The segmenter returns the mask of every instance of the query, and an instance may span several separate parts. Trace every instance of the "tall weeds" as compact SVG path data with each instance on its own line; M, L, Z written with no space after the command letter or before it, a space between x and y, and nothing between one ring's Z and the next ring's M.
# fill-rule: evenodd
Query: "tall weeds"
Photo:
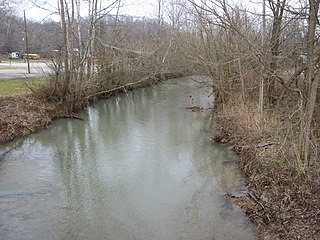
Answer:
M244 205L248 215L257 225L262 237L273 239L315 239L319 237L320 207L320 164L318 160L317 151L313 152L311 161L308 165L301 161L298 154L299 134L297 123L297 118L293 118L294 104L289 104L260 113L256 101L238 101L239 96L219 105L216 117L220 130L215 139L219 141L228 142L239 155L239 165L249 179L248 186L248 198L241 201ZM319 139L313 137L314 146L319 145ZM314 136L318 130L314 128Z

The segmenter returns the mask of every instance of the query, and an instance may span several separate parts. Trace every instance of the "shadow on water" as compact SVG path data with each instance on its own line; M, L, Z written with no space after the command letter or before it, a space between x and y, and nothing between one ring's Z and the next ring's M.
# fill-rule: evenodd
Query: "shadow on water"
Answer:
M255 231L242 212L224 199L224 193L233 191L244 183L242 176L236 166L234 154L222 146L210 141L210 136L213 126L212 120L207 111L191 112L184 108L192 106L207 108L213 101L210 88L199 87L199 83L184 78L128 93L95 104L81 113L85 121L65 120L58 120L48 129L19 141L3 146L3 149L14 148L4 156L0 164L0 233L6 239L173 239L255 239Z

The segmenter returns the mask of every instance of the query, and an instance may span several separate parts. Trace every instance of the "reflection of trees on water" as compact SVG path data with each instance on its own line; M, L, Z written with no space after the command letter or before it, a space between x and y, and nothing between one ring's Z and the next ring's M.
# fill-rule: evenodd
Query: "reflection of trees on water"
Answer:
M104 144L103 132L96 126L100 126L99 112L95 109L88 109L88 122L79 122L79 126L70 126L69 124L63 125L66 129L60 129L65 133L71 134L61 134L56 142L58 151L57 165L60 172L66 198L68 214L66 214L69 233L100 237L107 237L108 233L112 232L112 226L118 222L117 229L122 226L120 220L115 219L116 214L110 212L115 210L110 204L115 201L113 199L116 190L116 195L121 198L125 198L127 189L125 185L117 186L117 189L110 187L104 180L100 170L100 162L103 161L103 156L105 149L109 147Z
M204 222L199 226L204 226L209 225L212 231L207 232L208 236L214 236L214 239L250 239L251 230L243 213L234 211L233 207L225 201L224 194L233 191L240 184L244 183L243 177L238 168L235 160L236 156L224 146L210 141L213 125L212 119L209 115L204 117L199 121L194 121L199 125L193 126L194 130L197 134L193 137L192 150L192 155L191 159L193 166L187 180L188 184L198 178L197 189L191 195L189 201L185 203L184 208L187 210L181 212L181 217L195 225L199 224L199 222ZM244 220L241 224L238 223L240 218ZM204 210L202 206L207 206L207 209ZM234 224L239 224L235 229ZM236 223L233 219L238 219ZM189 177L192 180L188 181ZM209 204L207 201L211 201Z

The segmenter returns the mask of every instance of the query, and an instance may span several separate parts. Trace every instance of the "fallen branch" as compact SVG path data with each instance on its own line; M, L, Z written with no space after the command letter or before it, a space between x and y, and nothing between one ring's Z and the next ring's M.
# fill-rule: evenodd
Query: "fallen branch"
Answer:
M268 143L260 143L256 145L256 148L262 148L274 145L274 143L272 142Z
M85 98L85 99L89 99L96 96L103 94L110 93L116 91L116 90L125 89L130 86L136 85L136 84L144 82L149 80L150 77L154 75L155 77L155 74L151 74L153 75L150 75L144 79L134 82L119 86L112 89L101 91L90 95L86 97Z
M73 119L82 120L83 122L84 119L76 115L65 115L67 116L63 116L59 118L64 118Z
M272 212L276 212L277 211L266 203L262 203L263 200L262 200L254 194L249 192L247 192L248 196L264 209L267 208L271 210Z

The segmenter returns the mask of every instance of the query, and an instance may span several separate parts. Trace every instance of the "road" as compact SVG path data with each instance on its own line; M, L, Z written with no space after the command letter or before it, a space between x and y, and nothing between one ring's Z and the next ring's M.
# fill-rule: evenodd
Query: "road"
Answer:
M49 67L46 62L32 61L30 61L30 67L31 73L29 75L27 68L27 63L19 62L12 62L6 61L0 63L0 80L22 79L39 77L47 75L47 74L51 73L51 69Z

